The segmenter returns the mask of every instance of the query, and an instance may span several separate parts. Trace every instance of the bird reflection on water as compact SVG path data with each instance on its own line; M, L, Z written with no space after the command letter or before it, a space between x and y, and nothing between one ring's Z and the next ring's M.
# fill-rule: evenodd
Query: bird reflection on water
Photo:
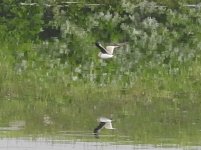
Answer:
M111 129L116 129L112 127L112 120L108 118L102 117L100 117L97 121L99 122L98 126L94 129L94 134L96 138L99 138L99 132L102 128Z

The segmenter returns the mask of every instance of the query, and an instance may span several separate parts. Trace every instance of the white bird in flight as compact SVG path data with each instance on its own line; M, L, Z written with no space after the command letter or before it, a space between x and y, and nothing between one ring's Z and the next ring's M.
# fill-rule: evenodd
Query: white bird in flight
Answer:
M123 45L115 45L103 47L101 44L102 43L96 42L95 44L100 50L99 54L98 55L100 58L105 59L112 58L113 57L113 53L114 49L119 47Z
M94 134L96 138L99 138L99 133L98 135L99 131L103 128L110 129L116 129L112 127L112 120L108 118L104 117L100 117L100 118L96 120L100 123L99 124L94 130Z

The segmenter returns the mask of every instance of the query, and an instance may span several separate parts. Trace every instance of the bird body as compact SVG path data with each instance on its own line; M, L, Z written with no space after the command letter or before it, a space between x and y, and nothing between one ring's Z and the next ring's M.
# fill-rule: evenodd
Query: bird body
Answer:
M112 55L111 55L99 52L98 56L103 59L113 58L112 57L114 56Z
M108 129L116 129L112 127L112 120L108 118L104 117L100 117L97 121L99 122L99 124L94 130L94 134L96 138L99 138L99 133L98 135L99 131L103 128Z
M120 47L120 45L108 46L104 47L100 44L102 43L97 42L95 43L96 45L100 50L99 54L98 55L100 58L105 59L112 58L113 57L113 53L114 49Z
M119 46L106 46L106 50L108 54L112 55L115 48L121 47Z
M102 117L100 117L99 120L99 122L105 122L105 125L103 127L107 129L114 129L112 126L112 120L108 118Z

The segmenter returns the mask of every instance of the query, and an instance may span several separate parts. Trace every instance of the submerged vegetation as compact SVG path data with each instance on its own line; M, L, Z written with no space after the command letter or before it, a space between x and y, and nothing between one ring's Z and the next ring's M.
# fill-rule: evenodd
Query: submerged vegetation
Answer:
M63 130L82 130L91 132L96 125L96 117L113 115L117 129L116 134L128 136L136 142L150 143L167 142L185 144L200 144L201 134L201 103L200 99L201 79L201 60L200 56L201 50L201 7L189 7L185 5L191 1L182 2L158 2L122 0L117 2L103 1L101 5L90 5L90 0L87 4L82 2L75 4L65 4L59 1L55 2L49 0L49 8L41 0L37 0L38 5L21 5L12 0L0 3L0 19L2 23L0 27L0 38L1 42L0 53L0 126L5 126L14 120L25 120L26 124L23 134L47 133ZM104 43L111 42L128 42L128 44L115 52L116 58L108 60L100 60L97 56L98 50L93 44L98 40Z

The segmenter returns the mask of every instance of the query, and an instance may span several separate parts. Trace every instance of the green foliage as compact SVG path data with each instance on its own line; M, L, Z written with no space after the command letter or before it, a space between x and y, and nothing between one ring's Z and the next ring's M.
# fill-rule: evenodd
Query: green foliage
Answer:
M122 0L117 2L107 1L103 2L99 5L99 1L94 1L95 5L89 5L93 2L80 1L74 4L68 3L48 1L47 3L51 6L44 9L45 3L38 1L36 5L21 5L11 0L6 2L1 7L1 19L3 23L0 25L1 39L10 39L14 40L8 49L12 49L15 60L15 65L21 62L30 64L44 65L40 60L46 60L48 66L53 66L58 69L66 66L66 73L70 73L71 78L103 84L102 81L109 83L114 79L130 85L138 73L143 72L144 67L156 68L162 65L169 73L172 70L179 70L180 65L199 58L201 49L200 44L201 32L200 28L201 20L200 9L186 7L184 2L172 3L175 7L170 7L168 3L164 2L162 4L157 1L128 1ZM93 45L96 40L106 43L111 42L128 42L128 45L116 51L117 58L104 62L97 59L98 49ZM19 42L26 42L31 40L36 41L38 32L40 31L41 27L46 28L46 27L60 29L61 35L60 39L55 38L49 41L42 41L35 45L35 50L30 50L26 47L20 46ZM43 18L46 24L42 26L43 20L41 18L45 10L47 14ZM75 69L79 68L79 74ZM35 59L31 59L33 55ZM103 76L101 74L105 75L107 79Z
M65 8L55 7L53 9L54 18L50 22L53 26L60 27L62 35L62 41L65 48L69 53L61 54L59 48L53 50L61 60L62 64L65 62L75 67L75 68L79 66L81 70L87 70L84 68L90 68L91 64L94 64L95 75L94 73L93 76L99 76L99 74L105 74L119 78L119 74L126 73L131 78L132 75L144 68L139 66L144 66L151 67L163 65L167 69L177 68L182 64L189 61L196 60L200 53L200 44L199 40L201 35L199 25L200 27L200 10L183 6L183 4L178 3L178 7L173 9L161 6L154 2L143 1L136 3L123 0L118 2L120 5L111 5L87 6L82 4L74 5ZM93 43L98 40L105 42L130 42L126 48L126 54L122 54L125 50L121 49L119 53L121 56L116 58L115 62L106 62L107 67L102 67L105 69L97 70L101 65L94 56L98 55ZM87 77L88 72L82 72L80 77ZM49 49L49 55L53 54ZM113 67L116 71L111 71ZM51 46L47 48L51 49Z
M37 34L40 32L41 26L43 22L41 18L43 14L43 7L26 6L20 5L20 2L17 2L13 0L8 0L10 1L3 0L0 4L0 23L1 21L0 29L1 35L0 37L1 41L7 40L11 40L11 41L16 43L20 42L24 42L34 40L38 39L37 38ZM36 1L40 4L40 0Z
M66 73L70 73L71 78L103 84L102 81L110 83L113 79L131 84L133 79L139 72L143 72L144 67L154 68L158 66L162 66L170 72L170 70L178 70L180 65L199 58L201 49L200 44L201 32L200 28L201 20L200 9L186 7L182 2L174 3L174 8L170 7L166 2L161 3L145 1L128 1L122 0L117 2L107 1L100 4L102 5L90 5L90 1L87 2L81 1L75 4L68 3L66 4L59 1L56 2L50 1L46 3L52 5L44 9L45 3L38 1L38 5L21 5L12 1L8 1L1 5L1 19L3 23L0 25L1 39L12 39L13 46L9 45L11 50L14 46L13 52L15 59L17 65L21 58L16 58L22 53L23 57L28 57L24 55L34 56L36 59L25 58L28 64L34 63L43 66L42 59L46 60L48 65L60 68L67 67ZM105 62L97 60L97 54L99 50L93 45L96 40L106 43L111 42L128 42L128 45L116 51L117 58ZM20 45L16 46L16 43L29 41L31 40L36 41L38 32L40 31L41 27L46 28L46 27L60 29L61 33L61 38L57 39L55 38L49 41L40 42L35 46L35 50L29 50ZM46 24L42 26L43 21L42 16L45 10L47 14L43 18ZM80 72L75 72L76 68L79 68ZM105 74L107 80L100 74ZM100 2L95 0L95 4Z

